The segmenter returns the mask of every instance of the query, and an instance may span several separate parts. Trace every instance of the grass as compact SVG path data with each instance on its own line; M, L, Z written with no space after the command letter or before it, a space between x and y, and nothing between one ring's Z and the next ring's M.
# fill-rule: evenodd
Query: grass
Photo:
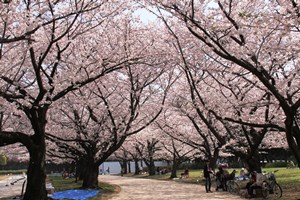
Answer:
M0 175L17 174L23 174L21 173L28 171L25 169L21 169L19 170L0 170Z
M51 181L55 189L55 191L60 191L74 189L81 189L82 183L82 181L75 182L75 179L73 178L64 179L60 176L51 176L53 177L49 177L49 181ZM115 192L119 190L118 186L108 184L108 183L103 182L99 182L99 184L98 185L101 191L98 195L92 198L89 198L89 200L104 200L108 198L108 196L109 196L115 193Z
M277 181L283 190L283 196L280 200L299 200L300 196L300 168L285 169L287 168L267 168L262 170L268 172L279 170L279 171L275 173L277 178ZM80 189L82 184L81 180L75 183L75 179L72 178L68 179L64 179L60 176L50 176L49 179L52 183L55 188L55 191L59 191L73 189ZM103 182L99 182L99 188L101 189L101 193L95 197L88 199L91 200L106 200L110 198L115 192L120 191L119 187L115 185L111 185ZM176 180L183 183L196 184L200 184L204 185L204 179L202 170L190 170L189 174L189 178L183 179ZM123 176L131 176L137 178L144 178L162 180L170 180L170 174L158 175L150 176L147 174L134 175L130 174L126 174ZM176 175L180 178L180 174L184 171L179 170ZM7 178L3 175L0 175L0 180ZM213 188L215 188L215 181L213 181ZM233 169L229 169L230 173ZM239 169L235 169L238 171L239 173Z
M276 169L280 170L274 174L276 174L276 179L280 186L281 186L283 191L283 195L282 200L287 200L300 199L300 169L298 168L287 169L285 168L269 168L264 170L268 172L273 171L277 170Z
M262 171L271 172L276 170L280 170L274 174L276 174L276 179L280 186L282 187L283 193L281 200L299 200L300 198L300 169L298 168L287 169L285 168L267 168ZM202 184L204 187L204 179L202 170L190 170L189 174L189 178L181 179L176 180L183 183L196 184ZM170 174L158 175L150 176L146 174L136 175L134 176L130 174L124 175L125 176L131 176L139 178L145 178L163 180L170 180ZM180 177L180 174L184 171L180 169L177 173L177 177ZM216 187L215 182L214 180L213 183L212 187L214 188ZM229 173L234 169L228 169ZM238 174L240 169L236 169ZM247 182L243 182L244 185Z
M82 183L82 181L79 181L76 183L74 178L64 179L60 176L51 176L47 178L51 181L51 182L54 187L56 192L59 191L74 189L81 189ZM120 191L120 187L115 185L113 185L103 182L99 182L98 185L101 191L97 196L88 199L91 200L105 200L109 198L110 196L119 191ZM0 180L3 180L7 178L7 176L5 175L0 175Z

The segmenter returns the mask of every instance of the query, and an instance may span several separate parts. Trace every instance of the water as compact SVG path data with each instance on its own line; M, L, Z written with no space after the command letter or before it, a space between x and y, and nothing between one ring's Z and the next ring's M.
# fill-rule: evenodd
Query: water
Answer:
M121 167L119 162L115 161L111 161L107 162L104 162L101 166L100 164L99 170L99 174L103 174L104 171L104 174L108 174L107 170L109 167L109 173L113 174L117 174L121 173ZM155 166L158 167L165 167L167 166L167 162L165 161L155 161ZM135 171L135 164L134 162L130 162L130 165L131 173L134 173ZM146 164L143 162L139 162L139 166L140 168L142 164L143 167L146 167Z

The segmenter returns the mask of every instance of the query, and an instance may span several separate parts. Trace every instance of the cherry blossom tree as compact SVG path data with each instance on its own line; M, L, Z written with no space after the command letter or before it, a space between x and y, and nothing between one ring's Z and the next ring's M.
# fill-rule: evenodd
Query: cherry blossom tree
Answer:
M187 144L196 149L200 149L206 158L212 161L213 165L215 164L218 158L220 148L226 143L227 139L226 132L223 127L218 124L218 120L213 120L209 110L211 103L209 102L213 99L209 92L206 89L212 87L208 84L212 84L213 79L209 79L209 75L206 71L211 67L209 60L203 51L192 44L196 41L191 38L186 38L186 31L180 27L172 28L169 24L167 20L160 16L164 23L168 29L170 34L173 39L173 54L176 58L177 68L180 77L174 85L168 101L168 105L173 108L172 112L172 120L167 120L162 124L173 133L172 136L178 140ZM181 122L186 121L186 123Z
M139 161L140 162L142 162L142 160L134 145L130 144L130 146L128 145L129 150L124 149L128 152L128 153L131 159L129 160L133 160L134 164L135 171L134 174L137 175L141 173L143 173L142 165L142 163L140 167Z
M135 162L134 163L134 175L138 175L138 174L142 173L142 160L140 156L135 147L136 145L135 140L131 138L135 138L134 135L129 137L128 137L124 143L123 143L122 147L117 150L114 154L114 156L112 159L116 158L119 162L121 167L121 174L124 175L122 174L132 173L129 166L131 161Z
M300 104L299 93L299 45L299 29L298 25L299 11L299 4L295 1L237 1L233 0L229 1L200 1L186 0L182 1L164 0L159 0L154 2L161 8L169 12L172 16L176 16L178 20L176 24L185 26L190 33L190 35L206 46L205 50L213 57L221 60L225 63L230 63L252 74L255 79L252 83L262 85L263 89L270 94L271 101L276 103L280 109L282 114L277 117L284 116L284 120L274 126L279 130L284 130L288 144L296 159L300 164L300 151L299 108Z
M49 110L53 104L72 92L96 80L113 71L130 64L142 54L135 56L131 53L125 53L123 48L118 48L123 45L119 39L122 34L115 25L122 21L122 10L127 14L125 2L111 1L44 1L40 2L26 1L6 1L6 4L0 4L1 15L0 60L1 71L0 82L0 96L7 107L13 107L12 111L17 111L23 113L31 127L30 131L20 131L13 129L2 129L0 135L0 145L6 145L19 142L26 146L30 155L30 160L27 173L27 184L24 199L46 199L45 175L45 153L46 147L45 136Z
M165 74L166 63L161 64L157 62L150 64L150 60L146 60L148 67L143 64L138 64L135 66L128 66L122 70L106 75L106 79L97 81L85 88L82 88L69 99L62 102L60 110L53 113L53 121L58 124L56 129L61 131L47 135L55 144L50 151L53 157L55 152L54 149L60 149L66 154L69 152L74 156L78 157L84 160L86 164L83 179L83 188L94 188L98 186L98 169L101 164L119 148L130 135L136 134L142 131L154 121L158 117L162 110L169 85L173 78ZM166 82L166 77L170 80Z
M120 172L123 177L124 174L131 173L130 164L130 162L131 160L129 151L124 147L126 144L127 143L123 143L123 145L118 150L114 152L113 156L117 161L118 159L121 169L121 171Z
M165 152L166 156L165 157L166 160L171 161L172 165L170 179L175 178L177 178L177 171L180 165L183 163L194 159L199 152L197 148L193 147L190 145L186 144L186 142L181 140L176 137L177 133L173 134L176 129L176 132L181 132L178 134L182 134L180 127L174 127L174 126L171 128L163 125L158 122L157 125L161 131L160 143L162 144L162 148Z
M247 164L250 171L261 171L259 149L267 142L263 142L265 136L268 132L273 131L271 127L276 117L278 108L272 101L271 103L270 95L263 90L261 90L261 87L257 87L251 82L252 76L245 74L241 77L239 73L236 75L229 73L227 75L219 73L220 74L211 74L219 85L223 86L221 90L214 86L214 92L218 94L219 98L216 103L221 104L223 101L222 108L216 106L212 109L210 109L211 113L222 123L227 132L229 141L226 145L226 151L231 153L243 159ZM259 124L262 126L259 128L254 125L239 123L238 122L247 121L253 124ZM240 84L233 84L233 82L237 82Z
M149 175L152 176L156 174L155 157L155 153L158 153L156 152L162 149L159 146L159 140L158 140L154 138L150 138L152 139L147 139L145 143L143 143L140 141L137 142L136 149L143 161L147 167Z
M243 158L248 164L250 170L260 171L259 147L265 135L270 129L269 127L275 127L275 125L269 122L275 118L277 108L273 106L275 102L270 102L269 95L263 90L261 85L253 84L253 76L245 71L235 69L230 65L219 62L213 57L206 53L205 47L195 47L193 38L186 39L187 31L177 27L171 27L172 22L168 23L167 19L161 18L174 38L174 45L177 52L173 53L179 55L181 60L179 65L186 77L186 81L183 81L176 85L176 94L172 96L177 99L173 105L182 114L186 115L202 137L199 141L207 141L202 144L205 148L204 154L211 160L216 161L219 155L220 148L225 145L230 148L232 153ZM195 143L195 138L191 139L182 139L187 137L188 133L180 134L173 133L173 137L180 138L184 141L190 144L194 144L195 148L200 146L200 142ZM252 118L252 126L248 124L238 125L231 125L228 121L235 123L239 121L248 120L249 116ZM204 134L206 127L201 126L201 123L206 124L212 134ZM190 88L190 101L186 96L184 88ZM210 148L213 143L209 142L208 138L213 139L217 142L215 148ZM263 130L256 130L252 127L257 127L259 122ZM177 98L178 91L184 91ZM214 154L210 154L212 149L215 149ZM169 127L175 127L173 122ZM199 116L200 122L195 116ZM222 120L223 116L227 121ZM238 145L231 145L236 142ZM178 127L173 129L178 131ZM234 150L237 146L241 147ZM231 71L227 70L231 67ZM195 114L192 113L195 109Z
M26 117L19 112L13 112L14 109L8 106L3 105L1 106L0 117L0 131L2 130L6 130L10 131L14 130L10 127L14 127L15 132L16 131L22 131L26 132L26 131L30 132L30 125L27 120L26 122ZM12 144L5 146L1 146L0 148L0 152L4 153L6 155L9 162L13 160L17 162L28 163L29 159L29 155L27 150L26 150L25 146L20 143L14 143L16 144Z

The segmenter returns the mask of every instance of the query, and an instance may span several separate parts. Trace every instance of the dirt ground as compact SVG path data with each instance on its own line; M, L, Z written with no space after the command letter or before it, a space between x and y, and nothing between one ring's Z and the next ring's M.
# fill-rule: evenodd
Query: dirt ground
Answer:
M202 185L190 184L179 183L175 181L165 181L149 179L136 178L128 177L124 177L109 175L105 175L103 176L99 176L99 181L101 181L120 186L120 192L117 193L111 196L109 199L116 200L130 200L134 199L145 200L237 200L244 199L239 196L233 195L227 192L220 192L206 193L204 188Z

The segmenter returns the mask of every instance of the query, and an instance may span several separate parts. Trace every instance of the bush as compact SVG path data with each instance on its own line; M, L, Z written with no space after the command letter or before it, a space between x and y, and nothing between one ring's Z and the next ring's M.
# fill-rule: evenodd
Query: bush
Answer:
M4 155L0 155L0 165L3 165L1 166L7 165L7 157Z
M271 163L266 163L265 168L274 168L283 167L287 167L287 163L285 162L275 162Z

